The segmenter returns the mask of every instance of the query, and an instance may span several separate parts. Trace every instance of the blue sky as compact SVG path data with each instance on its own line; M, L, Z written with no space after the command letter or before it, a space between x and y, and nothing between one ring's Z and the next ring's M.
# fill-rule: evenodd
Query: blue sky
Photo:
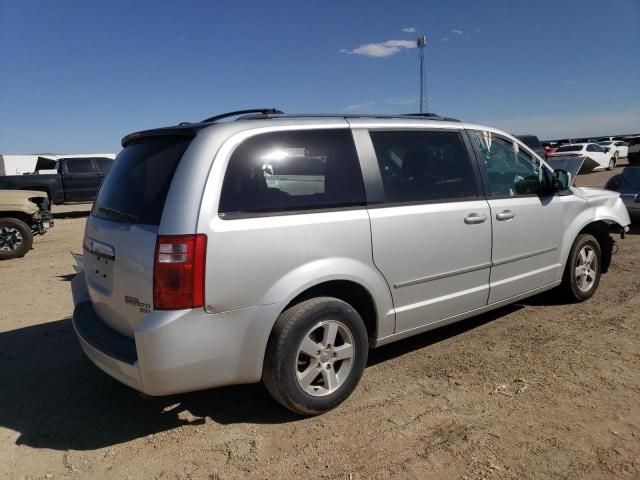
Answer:
M429 110L470 121L494 125L516 133L534 133L544 138L640 131L640 4L639 0L471 1L236 1L67 1L0 0L0 153L118 151L120 138L131 131L205 118L216 113L243 108L276 106L288 112L414 112L418 110L417 49L411 48L418 32L427 35L426 57Z

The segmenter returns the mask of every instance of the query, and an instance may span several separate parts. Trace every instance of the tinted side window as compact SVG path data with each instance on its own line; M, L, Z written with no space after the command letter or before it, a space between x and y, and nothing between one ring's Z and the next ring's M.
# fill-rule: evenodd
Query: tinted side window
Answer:
M113 164L113 160L106 158L99 158L95 160L98 162L98 167L101 172L108 172L111 167Z
M527 153L521 150L517 143L497 136L491 132L481 131L473 131L471 137L480 154L487 175L489 196L512 196L532 194L537 194L540 190L540 184L543 179L541 170L536 161Z
M96 171L92 163L91 159L75 159L73 160L66 160L66 171L73 174L78 173L90 173Z
M219 211L221 215L303 210L365 205L364 186L358 159L350 130L340 129L336 130L315 130L276 132L257 135L243 142L233 153L227 167L221 194Z
M473 168L465 146L459 132L451 131L371 131L370 135L374 146L382 178L387 203L433 201L449 199L477 197L477 191Z

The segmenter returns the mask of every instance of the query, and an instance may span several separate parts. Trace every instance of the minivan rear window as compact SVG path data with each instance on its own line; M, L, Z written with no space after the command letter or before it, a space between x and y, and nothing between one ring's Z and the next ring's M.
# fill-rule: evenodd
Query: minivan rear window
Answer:
M192 139L181 136L168 136L144 139L128 144L119 154L105 178L97 197L92 212L93 216L113 221L154 225L159 225L165 202L172 179L180 160Z

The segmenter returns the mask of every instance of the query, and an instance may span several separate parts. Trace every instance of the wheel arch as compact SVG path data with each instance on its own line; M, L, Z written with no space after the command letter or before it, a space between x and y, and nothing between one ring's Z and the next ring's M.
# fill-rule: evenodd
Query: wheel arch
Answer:
M616 221L612 219L599 219L588 221L572 229L572 233L566 239L565 248L562 255L563 267L561 271L564 272L569 256L578 236L582 234L590 234L594 236L600 245L602 257L601 273L605 273L608 271L612 257L614 241L609 233L617 228L622 231L623 227Z
M31 215L27 213L20 211L0 211L0 219L16 219L21 221L26 224L31 229L31 224L33 220Z
M337 279L322 282L309 287L298 294L286 304L281 313L298 304L306 300L317 297L332 297L337 298L351 305L358 313L364 322L370 345L374 342L377 337L378 331L378 316L376 304L372 294L368 289L361 284L351 280L343 280Z
M375 319L375 326L367 325L368 332L372 332L378 338L395 333L395 312L390 288L385 278L374 265L357 259L342 257L331 257L312 261L298 266L280 277L259 300L259 304L274 303L274 299L282 305L282 312L301 299L305 299L314 294L319 294L333 296L348 302L355 301L362 312L357 309L361 315L369 313L372 307L376 315L369 315L365 322ZM365 302L361 299L370 299L368 306L364 308Z
M603 220L598 220L587 224L580 230L576 236L577 237L582 234L589 234L595 237L600 246L602 258L601 259L601 272L605 273L608 271L611 261L614 242L610 235L611 225Z

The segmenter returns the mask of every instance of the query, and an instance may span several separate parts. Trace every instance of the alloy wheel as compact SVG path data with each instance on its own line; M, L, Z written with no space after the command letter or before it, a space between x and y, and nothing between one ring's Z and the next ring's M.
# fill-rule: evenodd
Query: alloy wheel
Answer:
M577 286L582 292L586 292L590 291L594 284L596 279L598 264L596 253L594 248L589 245L585 245L580 251L577 257L575 269L575 279Z
M347 326L336 320L324 320L314 325L305 335L299 345L295 359L295 369L297 382L304 392L313 396L326 396L338 390L346 381L352 369L354 358L354 341L353 336Z
M14 251L18 249L22 243L23 239L22 235L18 229L13 227L0 227L0 251Z

